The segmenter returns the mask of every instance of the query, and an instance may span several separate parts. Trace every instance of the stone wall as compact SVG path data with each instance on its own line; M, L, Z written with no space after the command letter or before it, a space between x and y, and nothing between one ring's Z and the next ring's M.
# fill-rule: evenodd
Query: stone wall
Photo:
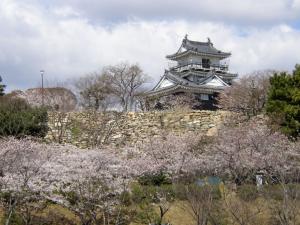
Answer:
M163 132L172 132L179 135L185 132L199 132L203 134L212 135L216 132L217 127L223 120L227 112L221 111L182 111L166 112L162 112L124 113L126 114L116 113L74 112L70 113L49 113L49 124L50 130L45 140L52 141L56 141L62 143L70 143L83 148L104 144L122 145L125 144L133 145L143 141L153 136L159 135Z

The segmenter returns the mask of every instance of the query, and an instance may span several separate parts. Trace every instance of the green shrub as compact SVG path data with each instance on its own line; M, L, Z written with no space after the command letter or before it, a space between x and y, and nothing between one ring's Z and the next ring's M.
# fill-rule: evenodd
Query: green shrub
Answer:
M26 136L43 137L47 134L47 113L46 109L42 108L32 107L27 104L24 100L16 98L12 98L5 96L0 97L0 136L9 136L22 137Z
M4 94L4 90L6 86L7 85L2 84L2 78L0 75L0 96L3 96Z
M170 184L172 183L170 177L169 179L168 175L163 172L159 172L159 173L152 174L148 173L143 175L140 177L139 176L138 182L142 185L151 185L158 186Z
M153 198L155 197L156 191L155 187L153 186L142 186L138 184L134 184L133 186L132 184L132 190L131 188L132 194L132 198L133 202L139 204L143 202L153 202Z
M79 200L79 197L75 191L69 191L63 192L65 191L60 191L60 193L70 204L71 205L73 206L76 205Z
M140 185L139 183L135 183L131 185L132 200L135 204L136 208L134 219L133 221L137 224L163 224L161 223L163 215L159 213L159 207L164 205L167 201L170 203L174 201L175 195L174 188L173 190L173 185L163 185L159 186L149 185Z
M11 216L9 222L10 220L9 224L12 225L22 225L24 224L22 219L21 216L20 216L15 212L13 212ZM5 212L3 219L2 217L2 222L0 219L0 224L5 224L6 220L8 217L8 212Z
M132 203L131 194L127 191L123 191L120 196L121 203L126 206L130 206Z
M258 196L258 191L256 186L254 185L243 185L238 187L237 194L239 198L245 201L251 201L255 200Z
M285 135L291 136L295 138L299 137L300 133L300 70L300 65L296 65L295 69L292 74L284 72L277 74L270 78L270 82L271 86L268 94L268 98L266 106L266 112L270 117L273 125L279 126Z
M167 185L157 186L149 185L145 186L138 184L133 184L131 188L132 196L132 200L133 202L138 204L145 203L156 203L160 201L160 197L163 196L165 197L167 201L173 201L176 195L174 190L173 185Z

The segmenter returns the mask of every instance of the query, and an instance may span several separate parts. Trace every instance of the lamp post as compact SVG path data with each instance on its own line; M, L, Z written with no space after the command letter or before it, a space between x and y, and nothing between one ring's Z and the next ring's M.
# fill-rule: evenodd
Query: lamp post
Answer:
M44 70L40 70L41 77L42 81L42 106L44 106L44 73L45 71Z

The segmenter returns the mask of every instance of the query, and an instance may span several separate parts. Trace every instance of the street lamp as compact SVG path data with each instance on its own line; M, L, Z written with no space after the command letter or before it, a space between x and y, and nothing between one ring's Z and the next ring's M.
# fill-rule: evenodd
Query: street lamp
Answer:
M44 106L44 75L45 71L44 70L40 70L41 77L42 81L42 106Z

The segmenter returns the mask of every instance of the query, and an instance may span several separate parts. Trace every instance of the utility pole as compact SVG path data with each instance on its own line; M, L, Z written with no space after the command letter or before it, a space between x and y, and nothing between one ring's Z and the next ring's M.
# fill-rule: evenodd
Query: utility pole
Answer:
M44 108L44 73L45 71L44 70L40 70L41 77L42 81L42 105Z

